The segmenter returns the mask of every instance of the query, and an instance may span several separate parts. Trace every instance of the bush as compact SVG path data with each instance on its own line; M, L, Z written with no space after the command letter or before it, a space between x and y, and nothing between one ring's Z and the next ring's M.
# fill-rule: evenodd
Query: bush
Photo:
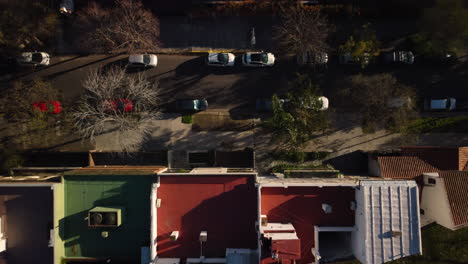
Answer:
M275 173L284 173L285 170L299 170L312 169L316 169L322 167L320 166L300 166L288 164L280 164L272 167L272 172Z
M329 154L328 152L320 152L322 151L314 152L313 152L291 151L279 151L272 153L272 155L273 159L278 160L301 163L305 161L309 161L322 160L326 158Z
M434 132L439 132L443 133L449 132L468 133L468 116L455 116L457 117L437 118L432 117L428 118L422 118L415 120L405 127L401 128L398 132L408 133L413 134L425 133Z
M2 154L2 156L1 171L6 172L13 168L15 168L21 166L24 162L24 160L21 155L13 151L4 151Z
M182 116L182 123L187 124L192 124L192 115L186 115Z

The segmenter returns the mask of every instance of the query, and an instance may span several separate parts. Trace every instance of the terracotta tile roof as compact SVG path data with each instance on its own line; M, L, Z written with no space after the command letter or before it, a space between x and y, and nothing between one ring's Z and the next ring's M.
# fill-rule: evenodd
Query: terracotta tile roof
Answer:
M407 156L417 156L422 160L441 170L459 170L459 147L443 147L421 146L416 146L414 147L402 147L401 150L402 155Z
M438 172L440 170L415 156L381 156L377 158L381 173L381 177L385 178L400 179L412 179L416 178L420 176L424 173L434 172Z
M458 158L459 164L459 170L468 170L468 147L460 147L459 150Z
M444 180L445 186L454 224L458 228L468 226L468 171L443 171L438 173Z

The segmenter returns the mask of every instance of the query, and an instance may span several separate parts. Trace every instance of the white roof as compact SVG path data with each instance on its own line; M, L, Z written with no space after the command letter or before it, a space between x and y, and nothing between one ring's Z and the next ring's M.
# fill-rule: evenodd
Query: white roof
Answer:
M357 259L364 263L372 263L374 264L386 262L407 256L421 253L421 238L419 216L418 187L414 181L361 181L360 187L356 192L357 209L356 212L356 230L353 234L353 251Z

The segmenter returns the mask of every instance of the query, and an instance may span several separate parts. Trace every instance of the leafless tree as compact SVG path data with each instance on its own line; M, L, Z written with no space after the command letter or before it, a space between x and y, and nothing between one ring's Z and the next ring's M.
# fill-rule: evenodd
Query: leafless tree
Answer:
M99 52L132 52L140 50L153 50L160 45L159 37L160 33L159 20L152 14L150 10L145 9L141 1L135 0L116 0L114 8L104 9L94 2L92 2L83 10L77 13L75 24L81 37L77 37L77 43L79 47L88 51Z
M327 19L318 9L308 9L299 2L301 1L290 0L282 4L279 9L280 23L275 29L275 38L278 42L279 48L287 54L292 55L296 55L305 52L323 52L329 49L329 47L326 42L332 28Z
M159 119L160 115L158 108L158 83L148 81L143 74L139 74L131 76L125 74L125 69L114 67L105 72L101 69L96 69L89 74L83 85L86 90L81 99L79 106L73 115L74 123L76 130L85 138L90 138L93 142L96 136L109 132L113 132L116 138L116 148L122 152L128 153L137 151L141 149L145 141L151 133L154 125L152 121Z

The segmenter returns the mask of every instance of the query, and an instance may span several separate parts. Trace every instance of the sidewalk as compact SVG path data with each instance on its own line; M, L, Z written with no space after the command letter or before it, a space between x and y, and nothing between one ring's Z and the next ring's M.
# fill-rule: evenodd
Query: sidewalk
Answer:
M228 50L237 50L250 48L250 31L252 27L255 27L256 44L254 49L263 49L267 50L272 48L273 24L274 22L272 16L248 17L241 17L237 16L229 17L193 18L179 16L174 16L170 17L160 17L160 36L163 48L185 49L190 48L195 51L198 49L203 50L207 49Z

